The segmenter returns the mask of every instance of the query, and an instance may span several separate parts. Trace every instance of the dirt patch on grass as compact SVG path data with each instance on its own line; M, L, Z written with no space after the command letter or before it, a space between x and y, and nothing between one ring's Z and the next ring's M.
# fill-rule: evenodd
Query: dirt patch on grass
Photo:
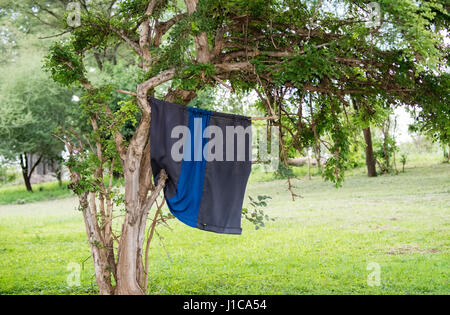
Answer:
M387 254L392 255L405 255L417 253L424 254L437 253L441 251L437 249L422 249L416 244L404 244L393 248L387 252Z
M397 230L395 231L401 230L401 227L397 226L394 226L387 224L383 225L378 225L376 226L376 230L380 231L391 230Z

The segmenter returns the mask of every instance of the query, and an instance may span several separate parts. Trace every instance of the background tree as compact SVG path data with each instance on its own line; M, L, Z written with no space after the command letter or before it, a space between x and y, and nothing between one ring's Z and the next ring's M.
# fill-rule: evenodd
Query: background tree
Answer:
M397 172L396 166L395 155L398 149L395 137L396 121L391 115L388 115L382 122L379 129L380 135L375 142L376 149L375 150L376 161L379 167L382 174L387 174L393 171Z
M423 92L419 91L418 92L415 98L416 102L424 104L425 105L420 107L414 106L410 107L410 111L415 119L415 121L410 127L410 131L423 133L428 136L434 141L440 143L443 147L444 151L450 152L450 106L448 105L450 102L449 98L450 92L450 76L447 72L435 77L426 77L423 82L426 88ZM431 97L433 98L433 102L426 102ZM449 160L449 154L447 154L447 163Z
M354 109L356 113L357 120L362 129L365 145L365 158L367 170L368 177L377 177L376 165L376 161L373 146L371 124L376 121L376 117L377 111L372 107L367 106L368 100L363 100L358 101L356 98L352 99Z
M61 154L64 148L60 141L52 137L52 133L59 127L68 125L73 117L74 105L71 92L57 85L40 70L41 65L39 57L27 55L16 57L20 59L1 69L0 110L0 155L9 160L20 164L25 185L28 191L32 191L31 177L38 164L44 160L61 160ZM35 156L34 161L30 160L32 156Z

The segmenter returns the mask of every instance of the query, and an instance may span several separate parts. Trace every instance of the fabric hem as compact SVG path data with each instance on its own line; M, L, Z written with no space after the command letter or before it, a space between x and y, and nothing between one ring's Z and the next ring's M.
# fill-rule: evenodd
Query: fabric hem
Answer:
M242 234L242 228L223 227L219 227L211 225L204 225L178 215L173 211L169 208L170 212L180 221L190 227L205 231L223 234L227 234L240 235Z
M185 224L191 227L196 228L197 226L197 222L183 217L178 215L175 211L171 211L173 210L169 208L170 212L180 221Z
M251 118L247 116L232 114L206 110L201 110L199 111L204 111L212 113L210 115L216 118L222 118L232 120L240 120L251 121ZM193 107L189 107L187 106L169 102L164 101L156 99L157 98L148 97L150 104L154 99L154 101L158 101L170 104L175 106L177 109L185 111L190 109L199 110L199 109Z
M218 227L211 225L203 225L199 223L196 227L201 230L217 233L224 234L228 234L241 235L242 233L242 228L219 227Z

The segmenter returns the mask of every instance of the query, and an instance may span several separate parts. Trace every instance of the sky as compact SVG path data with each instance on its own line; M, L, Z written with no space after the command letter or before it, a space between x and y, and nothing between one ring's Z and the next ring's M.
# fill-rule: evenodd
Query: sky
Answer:
M414 121L410 114L406 111L404 107L399 107L395 109L394 114L397 118L397 129L395 137L398 142L401 143L406 143L412 141L412 138L408 131L408 129L409 125L413 123Z

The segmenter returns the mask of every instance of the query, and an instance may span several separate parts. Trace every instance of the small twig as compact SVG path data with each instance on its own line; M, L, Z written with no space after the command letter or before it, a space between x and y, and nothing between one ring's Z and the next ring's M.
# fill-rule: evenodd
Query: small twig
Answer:
M148 259L150 243L153 237L157 223L158 216L162 209L164 202L158 205L157 198L165 186L166 181L168 177L166 171L163 169L160 174L160 179L159 177L158 185L151 195L147 198L147 202L144 207L149 211L152 205L156 202L157 208L153 221L152 225L149 229L147 237L147 240L145 252L145 265L144 269L145 277L143 285L145 291L148 283Z
M157 231L155 232L159 239L160 243L162 246L170 262L173 263L173 261L163 241L163 239Z
M270 164L270 161L263 161L259 160L255 160L251 162L253 163L251 164Z
M67 33L71 32L71 30L67 30L61 33L49 36L43 37L38 37L38 39L47 39L61 36Z
M120 90L116 90L116 92L123 94L131 95L133 96L137 96L137 93L123 90L118 89Z
M310 25L308 27L308 33L307 40L309 40L311 38L312 24L314 24L314 22L317 16L318 12L322 6L322 0L319 0L318 3L317 7L315 8L315 12L314 12L312 17L310 19Z
M112 158L109 172L110 179L109 177L108 193L109 195L112 191L114 175L114 168L115 160L116 159Z
M163 214L162 213L161 211L160 214L160 222L167 228L171 231L173 231L173 230L167 222L167 220L173 219L176 217L168 218L164 218Z
M287 154L285 147L285 145L282 134L281 130L280 129L279 138L283 162L285 167L287 168L289 167L288 163ZM294 187L292 184L289 174L287 174L288 191L289 190L291 194L291 196L293 201L295 201L296 196L297 197L301 198L302 197L294 192Z
M266 96L266 98L263 98L261 94L256 87L255 90L262 101L266 101L268 107L268 111L269 113L272 117L276 116L273 110L272 105L269 98L268 94L265 89L263 84L257 72L256 71L256 67L253 68L253 69L259 84L260 84L263 91Z
M266 117L251 117L250 119L253 121L268 120L277 120L280 118L277 116L270 116Z
M149 254L149 250L151 241L153 238L156 227L158 221L157 219L165 203L165 199L163 199L163 201L159 206L157 200L155 200L157 207L157 209L154 217L153 222L148 232L146 245L145 252L145 268L144 270L145 276L143 289L146 290L148 283L148 274Z
M232 92L234 92L234 90L231 86L227 84L222 80L216 76L212 76L213 78L223 86Z
M275 49L279 49L278 48L274 41L273 36L273 32L272 19L270 19L270 26L271 36L270 34L271 38L271 41Z

